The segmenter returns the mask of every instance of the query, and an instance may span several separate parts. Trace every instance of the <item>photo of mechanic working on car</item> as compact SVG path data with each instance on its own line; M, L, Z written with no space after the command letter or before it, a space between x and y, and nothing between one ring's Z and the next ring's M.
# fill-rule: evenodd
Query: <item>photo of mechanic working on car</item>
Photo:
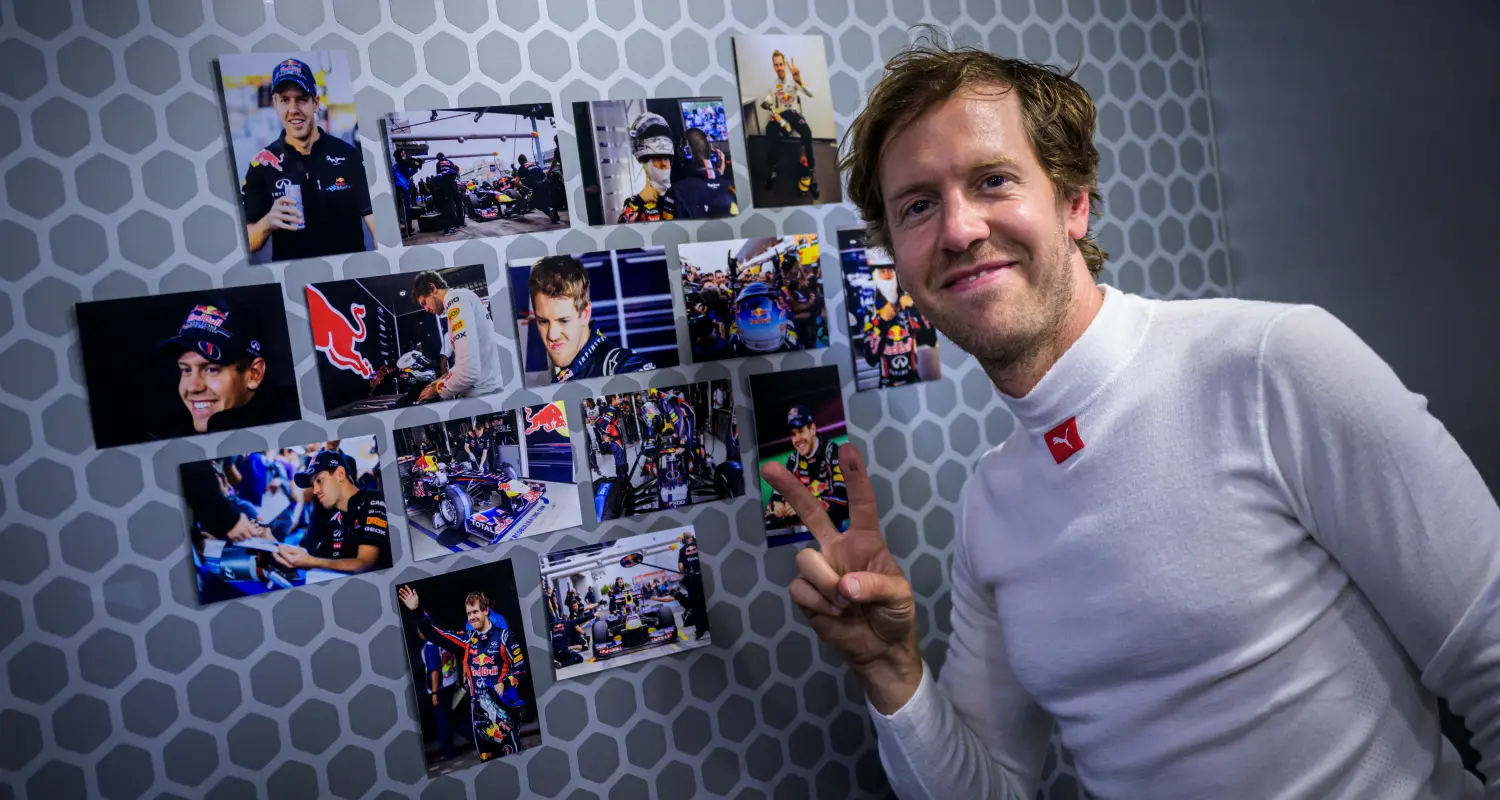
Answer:
M583 401L587 459L597 520L602 521L744 495L744 484L731 381L720 380L587 398Z
M580 677L607 669L701 647L711 643L698 543L691 525L546 554L540 557L544 603L551 640L552 658L558 680Z
M911 295L901 286L893 260L883 248L868 245L864 228L841 228L837 233L857 390L881 389L940 379L941 373L936 329L916 307Z
M380 476L380 466L375 436L363 436L182 464L180 470L183 494L188 510L189 537L200 600L207 603L340 578L391 567L388 520Z
M679 246L681 277L694 363L826 347L829 341L817 235L801 235L683 244Z
M818 500L836 529L846 529L849 519L848 495L839 458L839 446L848 441L838 368L831 365L791 371L751 375L751 383L761 475L769 463L783 466ZM762 479L761 486L768 548L809 540L813 538L788 499Z
M546 404L400 429L394 432L402 494L412 552L418 560L467 551L581 524L581 508L573 471L572 441L562 400Z
M495 330L489 304L489 289L482 264L409 273L319 283L307 286L308 312L327 417L337 418L464 397L480 397L503 389L509 364Z
M542 257L511 262L509 270L526 386L538 386L678 366L677 336L665 248L653 247Z
M539 747L543 743L532 681L533 663L526 647L512 561L502 560L398 585L395 593L402 609L403 628L422 732L423 750L429 778L456 772L488 761Z
M530 104L395 112L385 116L385 134L398 220L404 245L426 244L569 228L563 162L551 103Z

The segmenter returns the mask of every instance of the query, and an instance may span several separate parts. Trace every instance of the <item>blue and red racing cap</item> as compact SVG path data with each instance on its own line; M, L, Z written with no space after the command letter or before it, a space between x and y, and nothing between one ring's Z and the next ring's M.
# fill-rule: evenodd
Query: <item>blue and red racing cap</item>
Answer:
M157 352L175 357L182 351L194 351L209 361L218 364L232 364L247 358L262 357L262 345L256 337L254 320L242 311L233 311L223 299L211 299L196 305L190 310L176 335L162 341L157 345Z
M351 482L355 480L356 468L352 459L340 451L332 450L322 450L311 459L306 468L295 475L294 482L300 488L311 488L314 479L318 473L326 471L330 472L339 467L344 467L347 475Z
M295 58L288 58L279 63L273 71L271 82L273 93L282 83L289 82L293 83L310 95L316 96L316 85L313 71L307 63Z

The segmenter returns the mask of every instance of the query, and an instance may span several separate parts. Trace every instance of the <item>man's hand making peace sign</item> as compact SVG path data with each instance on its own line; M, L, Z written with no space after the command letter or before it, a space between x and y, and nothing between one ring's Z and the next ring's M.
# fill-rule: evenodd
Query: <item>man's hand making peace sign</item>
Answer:
M904 706L919 686L923 670L915 622L915 605L910 584L888 549L880 528L876 500L861 454L853 444L844 444L838 449L851 513L848 531L839 533L821 504L782 464L765 465L761 475L790 503L817 541L817 548L803 548L796 557L799 575L790 586L790 597L802 611L819 637L843 654L863 684L872 706L887 716Z

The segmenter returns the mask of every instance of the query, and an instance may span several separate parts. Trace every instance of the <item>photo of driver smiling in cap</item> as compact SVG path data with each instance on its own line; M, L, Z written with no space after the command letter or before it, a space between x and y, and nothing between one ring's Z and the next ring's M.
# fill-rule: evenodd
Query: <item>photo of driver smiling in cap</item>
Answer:
M187 414L171 415L160 428L166 437L240 428L277 421L279 412L273 389L266 381L267 364L255 319L248 311L235 309L222 299L193 305L176 334L160 342L156 352L175 361L178 373L177 393Z

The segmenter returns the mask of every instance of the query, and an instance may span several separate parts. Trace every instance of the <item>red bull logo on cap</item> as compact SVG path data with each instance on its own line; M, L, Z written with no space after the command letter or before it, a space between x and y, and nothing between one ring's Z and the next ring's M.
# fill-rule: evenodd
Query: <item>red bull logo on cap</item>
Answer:
M288 59L280 63L280 67L288 69L300 69L302 65L297 59Z
M251 162L252 166L258 166L263 165L270 166L278 171L282 171L281 162L281 157L277 156L266 149L261 149L254 157Z
M373 365L359 352L356 345L366 339L367 331L364 321L366 310L363 304L351 304L350 313L354 320L352 324L315 286L308 286L309 315L317 352L322 353L329 364L340 369L351 371L368 380L374 373Z
M568 435L567 422L564 410L560 402L554 402L546 405L534 413L531 408L525 408L525 415L528 426L524 432L527 436L539 430L548 432L561 431L564 436Z

